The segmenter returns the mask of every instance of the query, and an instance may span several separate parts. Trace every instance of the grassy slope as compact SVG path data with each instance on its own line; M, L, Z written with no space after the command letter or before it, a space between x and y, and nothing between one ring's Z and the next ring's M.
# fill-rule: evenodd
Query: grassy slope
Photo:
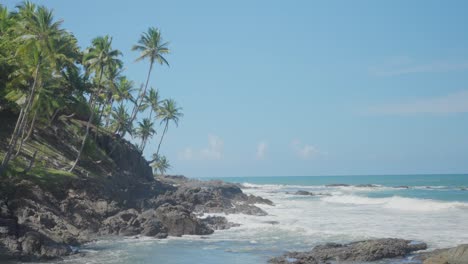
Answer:
M113 160L97 145L94 136L90 136L79 164L73 173L67 172L77 155L77 147L81 142L85 124L82 120L68 119L62 116L57 119L51 127L43 129L36 129L34 136L24 144L20 155L15 159L11 161L6 172L6 178L27 179L46 189L53 191L53 189L60 188L70 181L78 177L94 178L96 181L112 173L117 167ZM15 116L8 113L0 113L0 120L4 128L0 129L0 159L2 159L7 149L9 138L14 128L15 120ZM23 173L28 166L33 155L37 151L33 167L29 172ZM101 130L100 134L106 134L107 132Z

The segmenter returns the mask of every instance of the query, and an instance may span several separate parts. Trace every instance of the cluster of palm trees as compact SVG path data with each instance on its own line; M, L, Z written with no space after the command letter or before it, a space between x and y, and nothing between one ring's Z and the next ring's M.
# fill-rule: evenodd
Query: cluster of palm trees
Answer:
M74 171L84 153L86 142L91 139L89 135L93 130L96 136L100 133L111 133L135 140L140 142L136 145L142 153L150 140L156 133L156 126L161 125L163 130L151 163L156 172L163 174L170 166L166 158L159 154L161 144L171 122L177 125L183 115L181 109L173 99L161 99L159 91L149 87L154 64L169 65L164 56L169 53L168 43L163 41L160 31L152 26L142 34L136 45L131 49L140 53L137 61L149 60L149 68L145 84L136 89L135 84L124 75L124 68L121 59L122 53L112 47L112 36L95 37L87 49L81 51L73 34L63 29L61 20L54 20L52 11L43 6L39 6L27 1L19 5L13 13L0 5L0 111L6 108L18 112L18 118L0 167L0 172L8 166L9 162L21 153L24 144L34 133L35 128L50 126L59 114L68 114L81 121L83 132L81 143L77 147L76 159L67 170Z

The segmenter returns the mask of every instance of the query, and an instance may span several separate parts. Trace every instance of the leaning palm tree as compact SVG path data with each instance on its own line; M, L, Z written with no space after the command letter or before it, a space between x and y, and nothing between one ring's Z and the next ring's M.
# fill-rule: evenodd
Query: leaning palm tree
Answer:
M122 136L127 132L131 134L133 131L132 123L130 121L130 116L127 111L123 103L120 103L118 107L113 109L112 114L113 119L112 121L112 125L114 128L114 134L118 134Z
M148 118L144 118L143 121L138 123L139 125L135 132L136 136L137 136L141 139L141 143L139 149L143 152L146 145L148 139L153 136L156 132L153 128L154 123Z
M118 50L112 49L112 38L108 36L98 37L92 40L92 45L84 56L83 60L87 70L94 72L95 76L99 76L96 83L97 89L91 93L89 100L90 107L91 111L88 121L87 121L85 134L83 138L81 146L76 159L69 171L73 171L79 161L87 139L89 132L90 125L93 119L94 115L95 104L98 98L102 91L101 83L104 72L107 68L111 67L115 67L117 65L121 66L122 62L118 58L122 53Z
M159 113L159 108L161 103L159 94L158 90L150 89L148 94L145 97L146 105L147 103L150 108L150 112L149 119L153 118L152 117L153 112L157 113L158 111Z
M150 77L154 63L157 62L162 65L167 64L165 65L169 66L169 64L163 55L169 53L168 42L164 42L161 36L160 30L151 26L146 33L145 31L140 37L138 44L134 45L132 48L133 51L140 51L140 56L135 60L138 61L149 59L150 65L146 81L143 92L139 95L140 99L137 97L137 103L134 108L132 114L132 123L135 118L143 102L143 97L146 93Z
M164 176L165 172L169 169L171 168L171 166L169 162L165 156L161 156L157 154L153 154L153 159L151 163L151 167L153 167L154 172L156 175L159 170L161 176Z
M8 163L20 137L23 138L26 127L31 114L31 110L40 78L40 71L43 65L47 64L54 67L55 60L48 60L54 53L54 40L61 36L66 32L61 28L62 20L56 21L54 20L52 11L42 6L38 7L27 0L20 5L19 4L17 16L20 20L13 29L19 37L14 41L18 46L15 56L19 57L32 58L34 70L31 71L32 83L30 88L21 107L21 110L14 129L7 152L5 155L0 168L5 168Z
M158 114L158 118L162 119L161 120L161 124L165 123L165 126L159 143L158 146L156 154L157 156L159 153L160 147L163 140L164 136L168 129L168 126L170 121L174 122L177 127L178 125L179 120L182 116L183 118L182 108L178 107L176 102L172 99L167 99L162 102L162 105Z

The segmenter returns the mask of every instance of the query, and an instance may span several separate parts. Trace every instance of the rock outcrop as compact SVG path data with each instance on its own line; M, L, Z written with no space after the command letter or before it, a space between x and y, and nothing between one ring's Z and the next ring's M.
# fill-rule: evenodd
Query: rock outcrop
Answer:
M434 252L423 253L418 256L418 259L422 260L424 264L464 264L468 263L468 244L464 244L453 248L445 249L441 249L433 251Z
M290 252L280 257L274 258L270 260L270 263L279 264L293 263L300 264L323 264L333 262L366 262L375 261L386 258L402 257L412 252L426 249L428 246L424 243L407 240L390 238L386 238L384 239L368 240L355 242L347 244L342 244L330 243L314 247L311 251L305 252Z
M0 181L0 259L11 258L26 260L50 259L75 253L75 247L85 242L96 239L100 236L134 236L139 235L163 238L170 236L195 235L209 235L215 230L231 228L237 224L227 222L224 217L220 216L201 219L200 216L206 213L240 213L258 215L263 215L267 213L254 204L262 204L273 205L271 201L258 197L244 194L237 185L216 181L207 182L191 180L182 176L175 181L170 177L164 177L157 180L147 176L135 176L125 170L106 178L70 177L69 181L61 183L60 189L41 186L26 178ZM131 166L131 161L125 166Z

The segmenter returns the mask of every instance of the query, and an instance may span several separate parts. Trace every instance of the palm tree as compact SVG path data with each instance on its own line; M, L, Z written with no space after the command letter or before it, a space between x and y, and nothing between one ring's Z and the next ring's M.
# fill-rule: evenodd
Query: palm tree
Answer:
M160 147L163 140L164 136L168 129L168 126L170 121L174 122L177 127L178 125L179 120L182 116L183 118L183 113L181 112L182 108L178 107L176 102L172 99L168 99L163 101L162 105L158 114L158 116L161 120L161 124L165 122L165 127L162 134L157 150L156 155L160 154L159 153Z
M120 103L118 107L113 109L112 114L113 119L112 126L114 126L114 134L120 133L119 134L121 135L125 134L123 132L127 132L131 134L133 130L132 125L130 121L130 117L123 103Z
M114 96L114 100L117 102L121 102L125 100L131 101L133 104L135 101L132 94L135 90L133 81L128 80L125 76L121 76L118 80L118 82L116 86L116 91L113 96Z
M86 131L82 141L82 143L76 159L69 171L73 171L79 161L87 139L89 132L90 125L93 119L94 115L95 104L98 98L102 91L101 83L104 72L108 67L122 66L122 62L117 58L122 55L120 51L112 49L112 38L108 36L103 37L98 37L92 40L92 45L84 56L83 60L87 70L94 72L95 76L99 76L97 80L96 86L97 86L96 92L91 92L90 96L89 101L91 112L88 120L86 126Z
M117 87L119 84L120 75L123 70L117 65L112 66L114 67L108 67L108 68L105 74L106 79L105 84L108 88L105 94L102 107L102 111L98 120L101 120L103 115L106 115L104 127L107 127L109 123L113 105L115 98L114 94L118 93Z
M155 112L159 112L160 103L161 103L159 94L158 90L150 89L149 93L145 96L145 100L147 104L148 104L150 108L150 112L149 119L153 118L152 117L152 113Z
M146 145L147 141L150 137L156 133L156 132L153 128L154 123L148 118L144 118L142 122L138 122L139 126L136 130L136 134L141 140L140 148L139 149L143 152Z
M34 65L34 69L31 74L32 78L32 83L22 107L13 132L7 152L2 162L1 167L5 169L17 144L19 137L24 138L26 126L31 114L31 109L38 85L39 81L41 66L47 64L51 67L55 66L57 60L48 60L48 58L56 56L54 53L54 47L57 39L64 35L65 31L61 28L62 20L54 21L53 12L42 6L37 6L28 1L17 7L19 11L17 15L19 21L13 29L19 37L15 41L18 45L16 56L20 57L32 58Z
M143 102L143 97L146 93L149 81L153 66L156 61L160 64L169 66L167 61L163 55L170 52L168 48L168 42L163 42L159 29L152 27L150 27L147 32L144 32L140 37L138 44L134 45L132 48L133 51L139 51L141 56L137 58L136 61L140 61L142 60L149 59L150 65L146 81L143 92L139 95L140 99L137 97L137 103L132 112L132 123Z
M164 176L165 172L172 167L165 156L161 156L157 154L153 154L153 159L151 162L151 167L153 167L155 175L159 171L162 176Z

